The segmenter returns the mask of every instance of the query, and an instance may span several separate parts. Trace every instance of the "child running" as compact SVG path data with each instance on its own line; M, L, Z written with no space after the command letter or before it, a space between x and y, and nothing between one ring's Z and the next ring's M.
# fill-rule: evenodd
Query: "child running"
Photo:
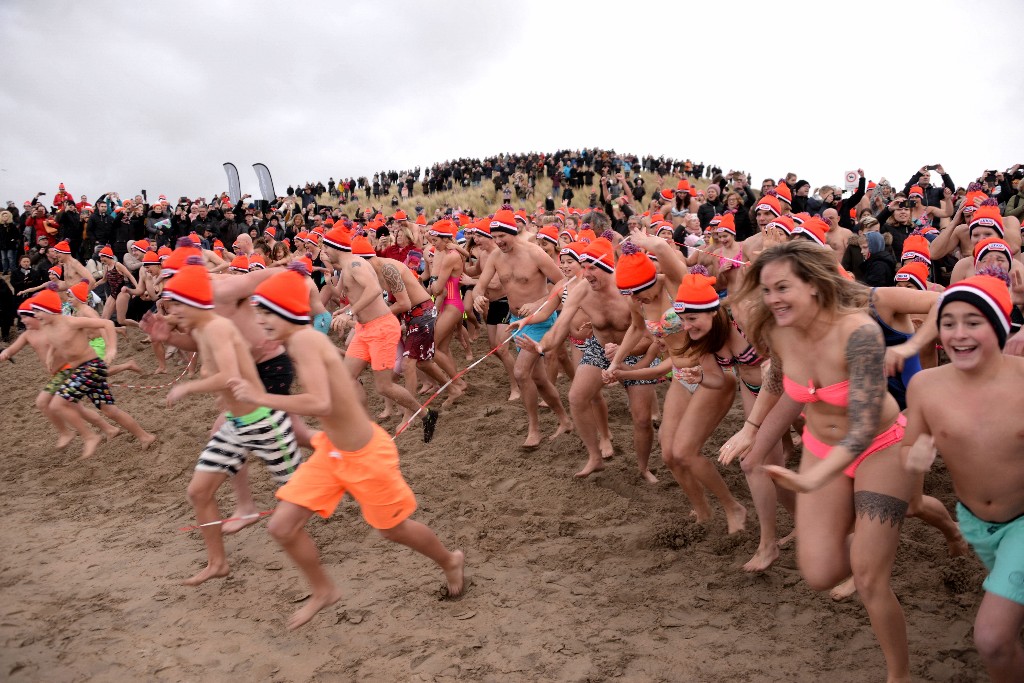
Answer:
M314 454L276 495L280 502L267 529L303 572L312 587L312 597L292 617L288 625L291 630L308 622L317 612L341 599L341 592L323 570L314 541L303 529L314 512L329 518L347 491L359 502L365 520L389 540L406 545L436 562L444 572L450 598L462 594L465 560L462 551L448 551L430 528L409 518L416 508L416 499L399 471L397 447L387 433L370 419L335 345L324 335L315 332L310 325L310 306L303 276L295 272L278 273L257 287L252 299L262 326L270 338L284 343L305 393L292 395L268 395L252 377L236 378L230 381L235 401L318 417L324 430L313 437Z

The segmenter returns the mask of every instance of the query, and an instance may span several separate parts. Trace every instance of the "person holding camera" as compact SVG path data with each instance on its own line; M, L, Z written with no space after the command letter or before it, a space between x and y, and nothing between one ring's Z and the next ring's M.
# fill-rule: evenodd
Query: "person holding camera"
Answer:
M921 203L926 206L940 207L945 197L944 188L948 188L952 194L956 191L956 187L951 178L945 171L941 164L921 166L918 172L913 175L904 188L903 193L908 196L911 194L911 187L918 186L923 190L921 199ZM942 178L943 184L938 187L932 187L931 183L930 174L933 170L938 172Z

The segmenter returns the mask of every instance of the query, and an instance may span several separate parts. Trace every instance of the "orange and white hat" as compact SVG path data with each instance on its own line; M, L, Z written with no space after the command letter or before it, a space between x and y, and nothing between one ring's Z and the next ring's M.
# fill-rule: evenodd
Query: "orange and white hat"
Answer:
M295 241L298 242L309 243L308 237L308 233L305 231L298 231L295 236Z
M245 273L249 272L249 258L243 254L234 257L229 267L230 272Z
M425 226L427 223L425 215L419 213L415 220L415 225Z
M352 252L351 237L350 232L340 225L337 225L326 233L323 239L323 245L344 252Z
M969 223L969 232L973 232L976 227L988 227L994 229L1001 238L1005 236L1002 217L997 206L984 205L978 208L973 214Z
M377 255L368 238L362 235L356 235L351 241L351 250L354 255L364 258L371 258Z
M597 239L597 235L589 226L589 224L584 224L588 227L583 227L577 234L577 241L589 244Z
M708 312L717 310L720 306L720 298L714 287L717 278L700 273L692 272L684 276L677 291L673 307L677 314L699 312Z
M276 274L261 283L255 290L250 299L252 304L266 309L292 323L299 324L307 324L311 322L309 298L309 291L305 276L291 263L286 271Z
M249 257L249 271L252 271L266 269L266 263L264 257L260 254L255 253Z
M766 226L766 228L775 228L780 230L785 233L787 237L791 237L797 230L797 226L793 218L788 215L781 215L771 220Z
M392 215L392 220L397 221L404 221L408 220L408 216L403 210L399 209Z
M917 259L921 259L931 265L930 250L930 246L928 240L924 237L920 235L910 235L905 239L902 250L901 261Z
M901 282L910 282L920 290L927 291L928 279L928 265L919 261L912 261L901 267L895 276L894 281L898 283Z
M264 236L268 236L272 239L276 239L277 235L277 230L275 226L269 226L264 229Z
M492 234L498 232L515 236L518 235L519 229L514 212L510 209L501 209L495 213L490 223L490 229Z
M777 217L782 214L781 206L777 197L769 194L764 194L757 202L755 206L755 211L769 211Z
M131 249L139 252L143 254L150 249L150 245L147 239L142 239L133 242Z
M942 308L951 302L962 301L978 309L992 325L995 330L1001 350L1003 348L1010 331L1010 317L1012 309L1012 302L1008 287L1003 280L987 275L977 275L953 284L941 294L938 305L938 322L941 326Z
M923 189L918 185L913 185L910 189L908 195L909 198L917 197L922 199L924 198Z
M621 256L615 267L616 285L622 295L633 295L650 288L657 282L657 270L651 259L632 242L627 241L621 244Z
M813 216L807 219L795 230L795 234L802 234L818 245L823 247L827 245L827 240L826 235L830 227L827 223L817 216Z
M454 239L456 232L456 226L451 220L443 219L433 224L428 231L429 235L443 238Z
M172 250L166 245L159 248L157 252L159 260L161 264L172 254Z
M80 302L84 303L88 301L90 291L88 281L83 280L68 289L69 293Z
M17 315L25 317L35 317L35 313L32 308L32 296L20 303L17 309Z
M675 190L667 188L660 191L660 199L664 201L673 201L675 194Z
M99 254L99 258L108 258L116 261L116 257L110 245L106 245L100 249Z
M537 231L536 239L546 241L556 246L558 242L558 232L553 226L549 225L541 228Z
M59 315L62 311L62 303L59 294L54 290L49 288L45 288L33 296L28 301L33 311Z
M989 253L1004 253L1009 263L1013 264L1012 252L1008 243L1001 239L993 237L984 239L977 244L974 249L974 263L976 270L980 261Z
M202 243L201 238L194 230L187 235L187 239L189 239L192 244L196 247L201 247Z
M560 251L560 256L568 256L572 258L577 262L581 262L583 252L587 249L588 244L582 242L574 241L565 245Z
M177 271L165 284L161 296L195 308L208 310L214 308L212 285L209 274L204 266L195 263L196 257L188 257L186 264Z
M488 218L484 217L474 223L468 230L471 234L483 237L491 238L490 221Z
M784 182L780 182L775 188L776 195L779 201L785 203L791 207L792 205L792 193L788 185Z
M189 237L183 237L179 239L177 248L172 251L170 255L165 258L162 264L161 277L164 279L171 277L180 269L186 265L187 260L191 257L197 257L202 261L202 251L196 247L192 245L193 243Z
M972 213L978 208L975 204L975 199L980 197L983 201L988 199L988 195L984 192L979 190L974 190L966 192L962 206L963 213L967 214Z
M225 250L225 246L220 239L214 239L212 246L212 250L220 252Z
M599 237L592 241L580 255L580 262L590 264L610 274L615 272L614 249L610 241L603 237Z
M53 277L57 279L63 279L63 267L60 265L55 265L50 267L47 272L48 276Z
M728 212L721 216L718 224L715 229L719 231L724 231L736 236L735 216L733 212Z
M160 266L161 264L160 258L157 252L152 250L148 250L143 256L142 260L143 266Z
M71 249L68 240L62 240L52 247L52 250L59 254L70 255L71 253Z

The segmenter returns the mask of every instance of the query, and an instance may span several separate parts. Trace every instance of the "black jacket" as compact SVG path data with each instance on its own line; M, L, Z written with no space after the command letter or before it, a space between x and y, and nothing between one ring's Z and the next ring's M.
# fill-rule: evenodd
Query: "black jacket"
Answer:
M862 282L866 285L872 287L880 287L893 286L896 270L895 259L887 250L873 254L861 264Z

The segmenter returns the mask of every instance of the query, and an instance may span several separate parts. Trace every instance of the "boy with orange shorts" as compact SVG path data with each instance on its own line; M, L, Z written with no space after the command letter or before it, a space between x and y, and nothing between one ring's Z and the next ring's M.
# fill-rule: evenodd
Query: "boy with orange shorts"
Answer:
M284 343L305 393L293 395L269 395L258 384L238 378L230 382L235 399L319 418L323 430L312 437L314 453L276 494L280 501L267 528L303 572L313 589L309 602L295 613L288 624L291 630L309 621L318 611L340 600L341 594L320 563L316 546L303 527L314 512L327 519L347 491L359 502L365 520L389 540L401 543L434 560L444 571L450 597L458 596L463 590L464 553L447 550L430 528L409 518L417 507L415 497L399 471L397 447L387 433L370 419L336 346L312 328L308 293L303 275L291 270L274 276L257 287L252 298L259 320L268 337Z

